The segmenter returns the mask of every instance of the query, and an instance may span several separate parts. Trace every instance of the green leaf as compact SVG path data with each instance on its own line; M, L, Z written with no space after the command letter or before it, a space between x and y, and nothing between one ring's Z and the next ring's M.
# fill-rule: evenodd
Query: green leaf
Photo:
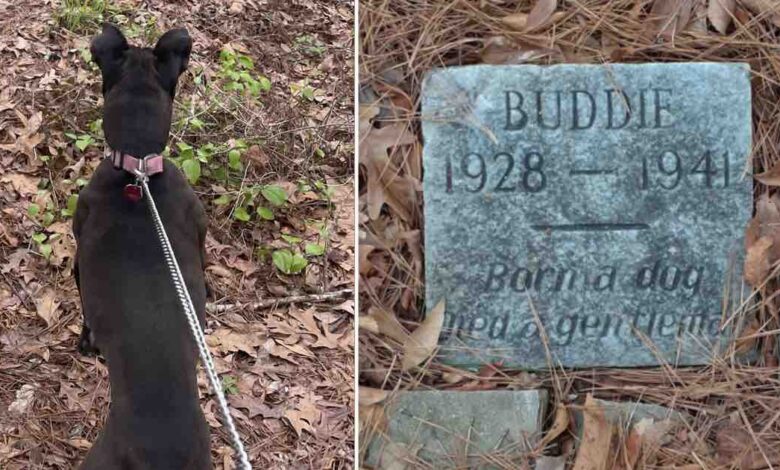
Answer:
M222 376L222 384L223 392L227 394L237 394L239 391L237 385L237 378L233 376L229 375Z
M28 207L28 214L30 217L34 217L38 215L40 212L40 206L37 204L30 204Z
M182 165L182 169L186 176L190 184L196 184L201 175L201 167L200 162L196 159L192 159L183 160Z
M261 193L265 199L275 206L280 206L284 205L287 200L288 196L286 192L282 187L275 185L266 185L261 189Z
M268 208L264 207L258 207L256 212L262 219L267 220L274 220L274 215L272 210Z
M247 69L252 69L254 66L252 59L250 57L243 55L241 55L237 57L237 59L238 63L243 67Z
M305 253L312 256L320 256L324 254L325 250L325 246L322 244L306 243L305 248Z
M310 101L314 101L314 91L312 87L307 86L302 89L301 94L303 97Z
M241 155L239 151L234 149L228 153L229 167L236 170L240 170L242 166L240 158Z
M308 265L308 261L304 257L297 253L293 254L290 250L275 250L272 255L273 263L279 270L285 274L298 274Z
M190 125L196 130L201 130L205 127L205 123L200 119L196 117L190 120Z
M50 225L54 220L55 216L54 212L48 211L44 213L42 220L43 225L46 226Z
M288 250L277 250L272 253L272 258L273 262L277 269L286 274L290 274L293 262L292 260L293 254Z
M33 241L39 244L43 243L47 238L47 235L43 233L34 233L32 237Z
M77 205L78 198L78 194L73 194L68 197L67 203L67 207L61 210L61 214L66 217L71 217L75 213Z
M292 265L291 272L294 274L300 273L308 265L308 261L301 254L295 253L292 259L293 263Z
M78 187L82 187L88 184L88 180L87 180L83 178L79 178L76 180L76 184Z
M271 82L267 77L263 76L258 76L258 80L262 91L269 91L271 88Z
M84 151L88 146L94 142L94 138L93 140L91 136L81 136L77 141L76 139L75 145L80 151Z
M230 195L226 194L223 194L214 200L213 203L216 205L225 205L231 202L232 199Z
M296 236L289 235L285 234L281 234L281 237L290 244L295 244L299 243L303 240L302 239Z
M40 244L39 246L39 250L42 255L48 260L51 255L52 251L52 246L49 244Z
M249 221L251 217L250 215L244 207L239 207L235 209L233 216L236 219L244 222Z

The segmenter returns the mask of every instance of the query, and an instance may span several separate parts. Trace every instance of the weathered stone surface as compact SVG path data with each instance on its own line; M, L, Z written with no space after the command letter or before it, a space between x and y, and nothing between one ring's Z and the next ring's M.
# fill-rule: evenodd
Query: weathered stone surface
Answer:
M649 343L664 360L682 365L706 363L718 341L724 289L731 291L731 302L741 290L742 234L752 210L750 167L751 118L749 70L745 64L690 63L684 64L518 66L477 66L443 69L430 73L423 86L423 103L426 295L429 307L445 297L447 304L445 327L451 330L441 338L446 362L466 366L501 360L507 365L528 368L545 368L550 359L570 367L655 365L659 362ZM549 342L549 359L538 328L541 324Z
M468 463L470 468L485 468L486 456L500 459L519 455L539 439L542 430L543 414L548 398L545 390L514 391L512 390L466 392L458 391L412 391L399 393L386 406L387 427L383 434L372 441L365 461L368 466L374 468L387 468L391 462L398 461L424 462L432 468L465 468L464 463Z
M681 425L686 423L687 417L682 413L659 405L639 402L622 402L594 399L593 402L599 406L604 412L604 417L610 422L624 429L628 429L643 420L648 420L655 423L662 422L668 422L673 425ZM579 435L582 431L583 418L581 409L575 411L574 415Z

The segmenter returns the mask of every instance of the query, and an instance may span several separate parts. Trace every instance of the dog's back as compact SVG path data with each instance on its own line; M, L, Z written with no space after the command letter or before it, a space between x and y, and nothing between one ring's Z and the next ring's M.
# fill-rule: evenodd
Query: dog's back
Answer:
M100 351L106 358L111 386L111 407L104 429L81 467L85 469L211 469L208 427L198 402L196 372L197 350L176 294L146 200L133 202L125 197L122 189L135 178L126 170L114 168L112 161L104 159L81 194L73 223L77 241L77 280L81 294L88 348ZM93 52L103 72L105 104L104 129L111 148L141 156L162 151L169 131L173 90L166 69L177 77L187 62L176 54L189 53L188 36L165 34L154 51L129 47L117 29L107 26L93 43ZM205 322L204 248L206 221L202 205L178 169L166 160L163 171L149 179L149 184L201 323Z

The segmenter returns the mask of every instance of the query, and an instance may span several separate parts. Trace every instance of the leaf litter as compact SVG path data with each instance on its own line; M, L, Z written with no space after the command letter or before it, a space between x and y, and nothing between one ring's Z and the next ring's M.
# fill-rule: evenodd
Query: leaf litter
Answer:
M777 333L780 329L778 282L780 259L780 126L780 62L775 51L780 40L780 5L769 0L620 0L546 1L540 0L423 2L362 0L360 11L359 193L360 325L359 363L360 407L360 458L364 458L369 442L387 425L383 407L396 391L414 389L480 390L546 388L551 398L542 436L531 452L485 454L485 465L495 468L681 468L777 468L780 464L780 423L777 418L780 392ZM513 64L677 62L681 61L747 61L752 68L754 201L756 210L745 234L746 259L743 273L753 291L730 293L743 300L742 308L724 318L724 325L737 327L708 366L677 368L562 370L555 366L536 372L506 370L499 364L485 364L476 372L442 364L435 356L415 358L412 368L403 362L408 339L425 321L424 284L422 239L414 235L423 232L421 181L420 87L425 73L434 68L482 63ZM665 420L641 419L630 424L610 422L598 401L657 404L685 416L685 426L671 426ZM401 443L387 443L399 448L382 468L418 468L414 451ZM734 360L735 352L755 350L755 361L747 365ZM588 410L581 428L572 416L582 409Z
M328 296L352 287L354 266L352 11L341 1L277 3L271 8L265 1L177 2L123 0L111 3L99 19L83 18L70 28L60 13L67 2L24 1L3 3L0 24L0 242L0 469L11 470L34 468L73 469L86 455L105 419L109 403L107 368L99 359L82 357L75 351L81 326L80 304L72 273L75 251L69 207L100 161L103 139L99 121L101 104L99 71L89 62L88 45L103 18L117 22L133 43L150 43L168 28L186 26L195 42L189 68L181 78L175 104L170 145L173 157L183 142L205 160L224 158L226 165L240 163L241 173L227 183L204 171L195 188L209 216L206 277L211 290L206 336L233 414L254 468L353 468L354 302L346 295ZM272 86L255 99L221 88L221 50L236 50L254 64L253 74L266 76ZM216 469L232 468L232 451L202 370L198 378L202 406L211 428L213 459ZM265 200L273 218L261 220L259 206L246 223L231 217L239 190L257 188L256 205ZM300 274L285 275L273 265L271 254L282 248L302 255L307 262ZM315 99L294 95L289 87L303 82ZM243 154L228 163L228 148L247 144ZM211 144L229 146L214 153Z

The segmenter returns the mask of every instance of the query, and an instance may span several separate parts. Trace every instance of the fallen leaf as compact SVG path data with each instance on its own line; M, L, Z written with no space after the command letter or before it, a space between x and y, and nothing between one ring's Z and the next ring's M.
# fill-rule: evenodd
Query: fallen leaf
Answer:
M754 178L765 185L775 187L780 186L780 164L776 164L771 168L761 173L754 175ZM713 1L726 1L724 0L710 0Z
M11 173L0 178L0 182L10 183L14 190L23 196L35 195L38 189L38 185L40 178L33 177L23 174L15 173Z
M385 335L403 344L407 342L409 337L409 333L401 324L393 314L377 307L371 306L368 311L368 315L359 317L359 323L360 327L376 333Z
M501 18L502 22L511 28L516 30L521 31L526 27L529 15L525 13L514 13Z
M553 423L547 433L542 440L539 447L545 447L553 441L569 427L569 416L568 409L564 405L559 403L556 408L556 411Z
M764 15L776 26L780 26L780 4L775 0L740 0L740 3L755 14Z
M284 411L284 416L289 422L300 438L303 430L305 430L313 434L315 425L319 423L321 413L316 407L312 395L307 395L293 408Z
M525 28L526 32L530 32L545 24L551 17L557 7L557 0L538 0L528 16Z
M47 326L51 326L55 320L57 309L61 303L56 300L54 289L46 288L43 293L36 296L35 301L37 314L46 322Z
M693 5L693 0L656 0L650 12L650 18L647 24L647 30L650 34L662 37L667 40L671 40L676 35L683 31L690 21Z
M744 277L747 282L754 287L758 286L764 281L770 270L770 263L768 257L768 252L773 244L773 239L767 236L762 236L758 241L748 248L744 263Z
M709 0L707 15L714 28L722 34L726 34L728 28L732 21L736 5L736 0Z
M417 139L408 129L407 124L394 124L377 129L373 128L361 139L359 147L359 162L365 166L367 173L367 186L366 184L369 218L377 219L383 206L387 204L404 219L408 220L416 203L416 191L413 178L399 175L400 170L392 163L387 153L391 148L416 143Z
M228 328L220 328L207 336L206 341L208 345L223 354L228 354L233 352L242 351L251 356L257 359L257 353L256 348L263 345L265 339L258 332L246 333L240 333Z
M13 415L22 416L28 412L34 398L36 386L29 384L23 384L16 392L14 401L8 406L8 412Z
M264 418L272 418L279 419L282 417L282 413L279 409L268 407L260 398L248 396L243 394L241 395L233 395L229 396L229 401L231 406L247 410L247 416L250 418L260 415Z
M409 337L404 346L404 352L401 366L404 371L408 370L420 364L424 361L435 351L442 328L444 319L445 301L441 300L426 316L425 320L421 324Z
M359 400L358 402L360 406L368 406L379 403L385 400L389 393L388 391L370 387L364 386L359 386Z
M583 410L583 432L574 463L573 470L607 470L609 467L612 438L615 431L614 425L607 420L603 410L599 404L593 400L592 394L587 394Z

